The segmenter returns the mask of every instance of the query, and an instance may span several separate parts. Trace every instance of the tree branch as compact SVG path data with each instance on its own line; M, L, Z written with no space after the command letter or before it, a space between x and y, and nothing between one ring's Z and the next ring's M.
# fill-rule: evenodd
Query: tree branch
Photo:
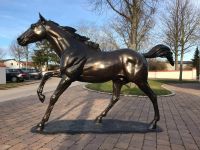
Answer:
M114 7L110 0L106 0L109 5L111 8L112 9L121 16L126 18L126 19L130 21L130 17L121 12Z

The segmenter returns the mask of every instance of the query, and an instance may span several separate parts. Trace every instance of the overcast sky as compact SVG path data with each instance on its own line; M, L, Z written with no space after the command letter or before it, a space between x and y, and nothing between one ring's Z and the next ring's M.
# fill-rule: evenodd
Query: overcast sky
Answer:
M76 27L83 22L88 22L93 23L99 25L104 24L111 17L112 13L107 10L107 13L99 14L92 11L90 5L88 4L88 0L0 0L0 48L3 48L7 53L7 57L9 57L9 53L8 50L10 45L12 41L16 39L17 36L28 28L30 24L35 23L38 19L38 13L40 12L45 18L50 19L57 22L61 25L66 25ZM196 6L200 6L200 0L193 0Z

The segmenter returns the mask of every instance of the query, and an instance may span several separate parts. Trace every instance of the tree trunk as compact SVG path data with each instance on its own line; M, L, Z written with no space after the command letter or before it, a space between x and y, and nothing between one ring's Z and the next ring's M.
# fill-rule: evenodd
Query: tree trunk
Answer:
M46 63L46 71L48 71L48 60Z
M130 48L131 48L136 51L138 51L137 35L138 25L138 9L139 5L138 7L139 1L137 0L135 1L133 1L132 11L133 15L130 17L132 17L131 20L131 31L130 44Z
M182 77L183 67L183 62L184 54L184 50L181 50L181 55L180 64L180 68L179 81L182 81Z
M26 59L26 71L28 67L28 59L29 57L28 46L25 47L26 51L25 49L26 53L25 51Z
M20 63L21 59L19 55L18 63L19 65L19 70L20 68Z
M138 51L137 45L136 34L137 30L136 32L135 27L132 27L131 35L130 42L130 48L136 51Z
M175 70L178 70L179 69L178 64L178 53L176 51L175 56Z

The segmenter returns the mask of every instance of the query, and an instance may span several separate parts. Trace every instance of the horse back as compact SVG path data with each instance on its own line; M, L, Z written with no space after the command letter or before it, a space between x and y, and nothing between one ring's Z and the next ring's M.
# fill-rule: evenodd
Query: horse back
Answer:
M79 81L90 82L103 82L111 80L119 80L117 79L124 80L125 82L129 82L134 80L135 76L140 76L141 69L144 68L143 72L148 69L147 68L146 59L140 54L132 50L126 49L121 49L123 50L118 50L111 52L101 52L93 55L89 57L87 57L87 60L83 68L83 71L79 79Z

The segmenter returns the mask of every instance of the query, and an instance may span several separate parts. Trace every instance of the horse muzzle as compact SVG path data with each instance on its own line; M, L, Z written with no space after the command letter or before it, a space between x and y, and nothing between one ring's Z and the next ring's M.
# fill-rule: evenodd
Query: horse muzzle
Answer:
M19 37L17 39L18 44L22 46L26 46L27 44L26 40L23 38L23 39Z

